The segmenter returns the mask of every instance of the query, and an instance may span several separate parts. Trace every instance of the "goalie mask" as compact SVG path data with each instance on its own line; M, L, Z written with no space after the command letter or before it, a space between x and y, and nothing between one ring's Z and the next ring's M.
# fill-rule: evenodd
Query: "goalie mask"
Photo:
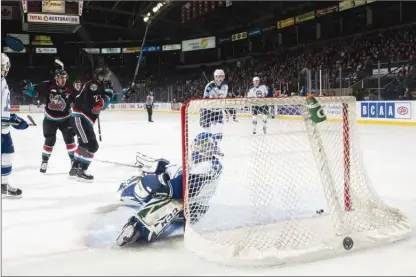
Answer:
M225 74L223 70L222 69L218 69L214 71L214 79L217 86L222 85L220 84L224 81L225 77Z
M219 151L217 137L211 133L204 132L197 135L197 136L193 141L191 146L192 154L192 161L195 163L203 162L204 161L211 160L215 155L219 153Z
M56 70L55 70L54 74L57 86L64 87L68 78L68 75L66 71L62 69L58 69Z
M1 54L1 75L5 77L8 73L10 69L11 65L10 60L6 54L2 53Z

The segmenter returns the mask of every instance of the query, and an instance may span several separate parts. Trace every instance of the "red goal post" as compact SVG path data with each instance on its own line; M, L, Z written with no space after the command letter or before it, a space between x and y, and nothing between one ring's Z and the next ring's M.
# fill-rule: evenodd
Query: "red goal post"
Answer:
M366 175L362 161L356 131L355 111L356 105L354 97L321 97L317 98L327 116L325 121L318 123L313 122L304 97L283 97L278 98L246 98L190 99L183 104L181 108L183 181L185 223L185 244L188 249L208 259L231 265L255 265L259 266L314 259L339 253L341 248L347 250L364 248L384 242L395 242L411 233L407 217L396 209L388 206L378 197ZM221 132L223 138L219 143L223 156L218 158L223 167L220 177L216 180L203 182L202 190L193 190L189 183L189 176L194 166L192 159L192 142L197 135L208 130L200 126L202 109L220 111L236 109L240 122L223 122L220 129L211 132ZM252 135L252 107L264 105L273 106L277 113L275 119L268 119L265 123L259 118L258 124L267 124L267 134Z

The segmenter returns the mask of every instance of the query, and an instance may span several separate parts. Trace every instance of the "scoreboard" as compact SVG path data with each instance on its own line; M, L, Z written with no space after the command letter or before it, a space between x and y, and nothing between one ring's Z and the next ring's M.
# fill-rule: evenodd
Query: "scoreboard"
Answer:
M22 0L20 2L23 12L22 29L27 32L54 33L76 33L82 24L81 20L83 8L83 0L75 1L54 0L46 1L32 1Z

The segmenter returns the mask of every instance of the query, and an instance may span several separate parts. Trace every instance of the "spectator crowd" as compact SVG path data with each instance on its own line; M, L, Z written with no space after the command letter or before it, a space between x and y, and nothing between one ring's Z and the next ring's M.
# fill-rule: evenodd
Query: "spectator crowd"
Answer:
M150 90L154 92L155 100L163 102L171 101L182 102L188 98L198 98L202 96L207 79L211 79L212 73L218 67L225 71L231 93L236 97L245 95L252 80L253 76L259 76L262 82L274 91L278 90L282 94L290 95L294 93L298 93L306 88L317 90L321 87L326 95L335 95L334 88L345 88L347 93L354 95L358 98L372 99L377 98L378 91L382 92L381 99L413 99L416 87L416 30L415 25L411 24L329 40L316 42L287 49L278 49L260 56L249 56L230 61L222 61L210 66L196 65L191 68L182 69L178 68L168 68L161 73L154 73L150 67L144 69L143 79L136 88L137 92L136 97L132 97L129 101L143 101L145 96ZM10 80L12 91L12 104L27 104L27 101L37 101L30 99L25 99L20 91L18 77ZM121 86L129 84L127 71L135 71L126 67L119 71L114 65L111 69L120 80ZM40 75L39 71L31 69L26 74L31 76L23 77L25 73L19 71L19 76L24 78L34 78L32 82L41 81L46 77L35 79ZM380 78L373 73L380 67L389 69L386 73L380 75L382 87L378 89L378 82L373 80ZM363 80L367 80L368 87L361 85L356 89L353 84ZM307 68L310 73L313 84L309 84L305 74ZM317 75L320 70L321 74L319 86Z

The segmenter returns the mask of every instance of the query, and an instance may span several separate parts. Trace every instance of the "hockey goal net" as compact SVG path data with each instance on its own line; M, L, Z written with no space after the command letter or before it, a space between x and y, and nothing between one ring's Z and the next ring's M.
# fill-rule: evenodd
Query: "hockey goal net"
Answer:
M411 232L407 217L398 210L383 203L371 186L362 164L355 129L355 97L321 97L317 99L327 116L325 121L318 123L312 121L310 112L303 97L283 98L265 98L197 99L186 102L182 107L182 122L185 226L184 242L187 248L205 258L229 265L247 265L262 266L317 259L345 252L397 241L406 237ZM222 139L218 146L223 155L218 158L223 168L218 178L212 180L200 178L198 182L204 185L198 189L190 179L194 165L194 138L203 132L217 134L222 133ZM259 106L269 106L269 112L277 118L267 120L267 135L262 132L263 120L258 115L257 134L253 134L252 109ZM201 122L221 120L221 113L225 124L218 124L203 128ZM238 122L233 121L232 115L227 123L226 113L236 112ZM198 174L208 173L209 167L204 172L199 169Z

